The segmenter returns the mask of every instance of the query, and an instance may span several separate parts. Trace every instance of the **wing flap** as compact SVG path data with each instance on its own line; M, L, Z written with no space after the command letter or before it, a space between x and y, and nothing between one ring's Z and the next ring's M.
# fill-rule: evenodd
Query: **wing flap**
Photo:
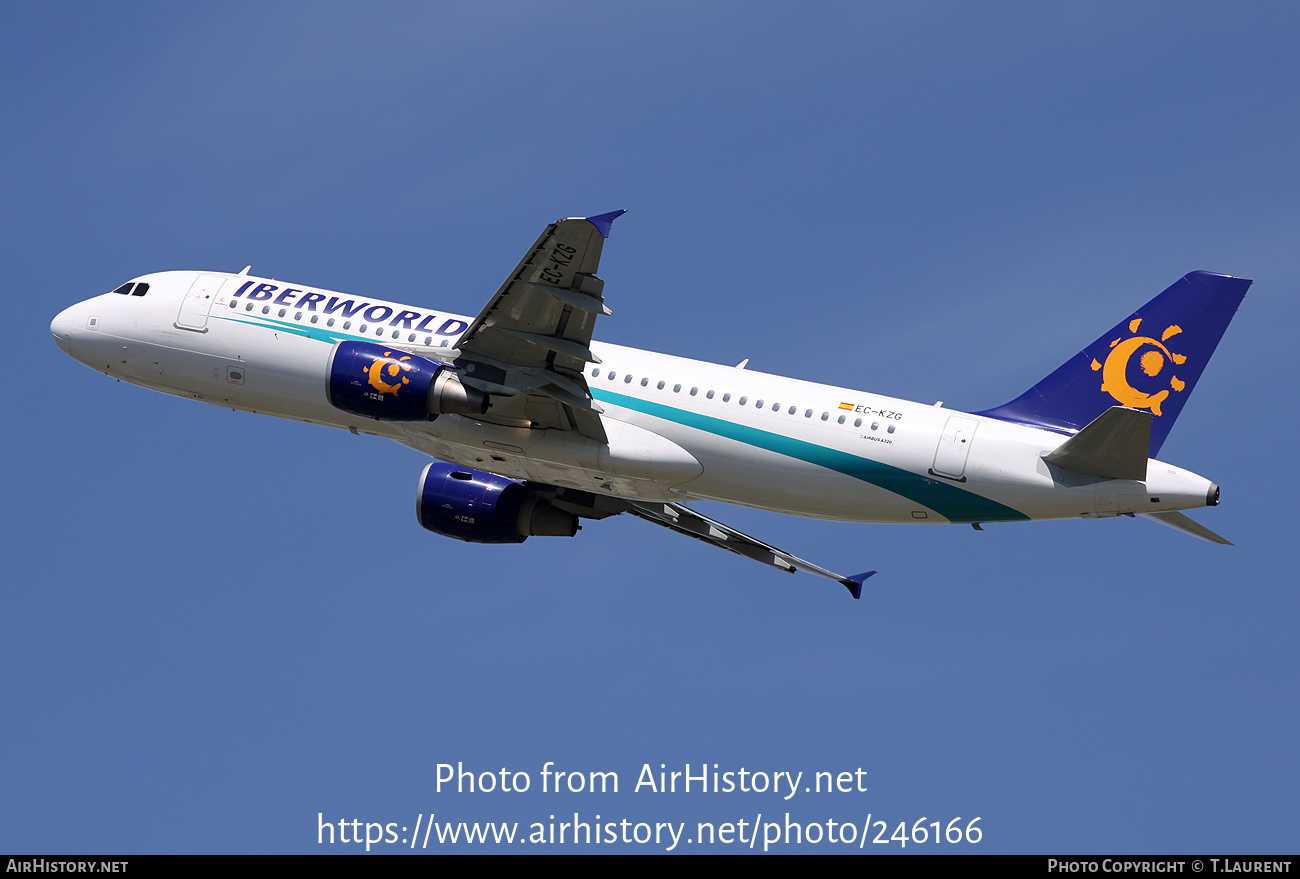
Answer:
M563 337L549 336L526 332L504 327L499 327L498 332L504 333L545 350L568 355L577 360L597 364L601 363L601 359L592 353L588 347L580 343Z
M613 314L604 303L602 298L598 295L540 284L530 284L529 286L542 291L555 298L581 309L609 316Z

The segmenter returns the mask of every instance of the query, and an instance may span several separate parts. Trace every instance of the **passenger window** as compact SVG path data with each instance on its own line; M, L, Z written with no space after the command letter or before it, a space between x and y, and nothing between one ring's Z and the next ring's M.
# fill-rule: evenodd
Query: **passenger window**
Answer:
M644 387L648 386L649 382L649 378L642 378L640 384L643 388Z
M657 384L657 389L662 391L665 387L665 382L660 380Z
M681 384L675 384L673 388L673 392L675 393L679 393L681 389Z
M632 374L627 374L624 379L625 384L626 383L631 383L633 376L630 375Z
M846 420L846 416L842 415L840 415L837 420L837 423L842 425L844 424Z
M826 422L829 418L829 413L825 412L824 411L821 415L821 420Z
M888 426L887 431L889 434L893 434L895 431L896 427L895 425L892 425Z
M714 392L713 390L709 390L706 395L706 398L711 399L715 398L714 397Z
M286 309L280 309L278 313L278 316L282 318L284 317L286 313Z
M792 415L796 413L798 407L794 406L790 406L788 410L788 414Z
M877 430L879 425L878 422L873 422L870 429L874 431Z
M593 369L591 373L592 377L600 377L601 369L595 368L597 369Z
M252 302L248 303L246 307L246 311L251 312L254 306Z
M302 317L302 314L303 313L299 312L295 314L294 319L296 321L301 321Z
M764 400L760 399L756 401L756 408L761 409L764 407Z
M863 419L859 418L854 420L854 427L860 427L862 424L862 420Z
M731 397L730 393L725 393L723 396L723 402L729 402Z
M691 396L696 396L698 392L698 388L696 387L692 387L689 392Z

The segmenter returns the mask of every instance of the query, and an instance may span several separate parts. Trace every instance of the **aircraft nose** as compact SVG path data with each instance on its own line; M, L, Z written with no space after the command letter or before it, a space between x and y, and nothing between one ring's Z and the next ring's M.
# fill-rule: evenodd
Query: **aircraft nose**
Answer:
M50 326L50 330L55 343L66 353L71 354L71 331L75 324L74 307L64 310L54 317Z

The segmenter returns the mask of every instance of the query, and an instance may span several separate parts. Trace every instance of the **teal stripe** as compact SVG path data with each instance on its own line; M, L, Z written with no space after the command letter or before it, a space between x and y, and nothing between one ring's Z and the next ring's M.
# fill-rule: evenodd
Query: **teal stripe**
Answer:
M1026 521L1030 517L1014 509L951 484L866 458L740 424L600 389L592 389L596 399L823 467L872 484L909 499L940 514L954 522Z

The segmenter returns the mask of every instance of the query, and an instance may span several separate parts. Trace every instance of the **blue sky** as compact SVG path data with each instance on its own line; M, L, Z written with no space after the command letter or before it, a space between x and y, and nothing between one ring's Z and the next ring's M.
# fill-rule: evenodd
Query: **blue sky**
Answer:
M1290 454L1296 429L1294 381L1300 128L1295 10L1288 5L1134 4L561 4L71 4L10 6L0 38L8 137L0 145L12 349L5 546L0 850L42 853L355 851L317 844L318 822L515 821L704 821L901 822L981 818L979 852L1294 852L1298 727ZM627 207L605 249L603 340L973 410L1008 401L1187 271L1207 268L1256 280L1161 455L1223 485L1223 505L1195 516L1239 545L1221 548L1132 519L939 528L831 524L711 504L707 513L835 570L880 570L855 603L835 584L771 571L626 517L588 524L577 537L485 548L422 532L410 509L421 456L380 440L185 402L110 380L63 356L47 335L55 312L142 273L170 269L239 270L474 315L548 221ZM868 771L865 793L633 793L642 765L773 772ZM436 765L460 762L475 771L529 772L528 793L439 793ZM618 772L620 793L542 794L545 762L570 770ZM821 843L781 851L859 850Z

